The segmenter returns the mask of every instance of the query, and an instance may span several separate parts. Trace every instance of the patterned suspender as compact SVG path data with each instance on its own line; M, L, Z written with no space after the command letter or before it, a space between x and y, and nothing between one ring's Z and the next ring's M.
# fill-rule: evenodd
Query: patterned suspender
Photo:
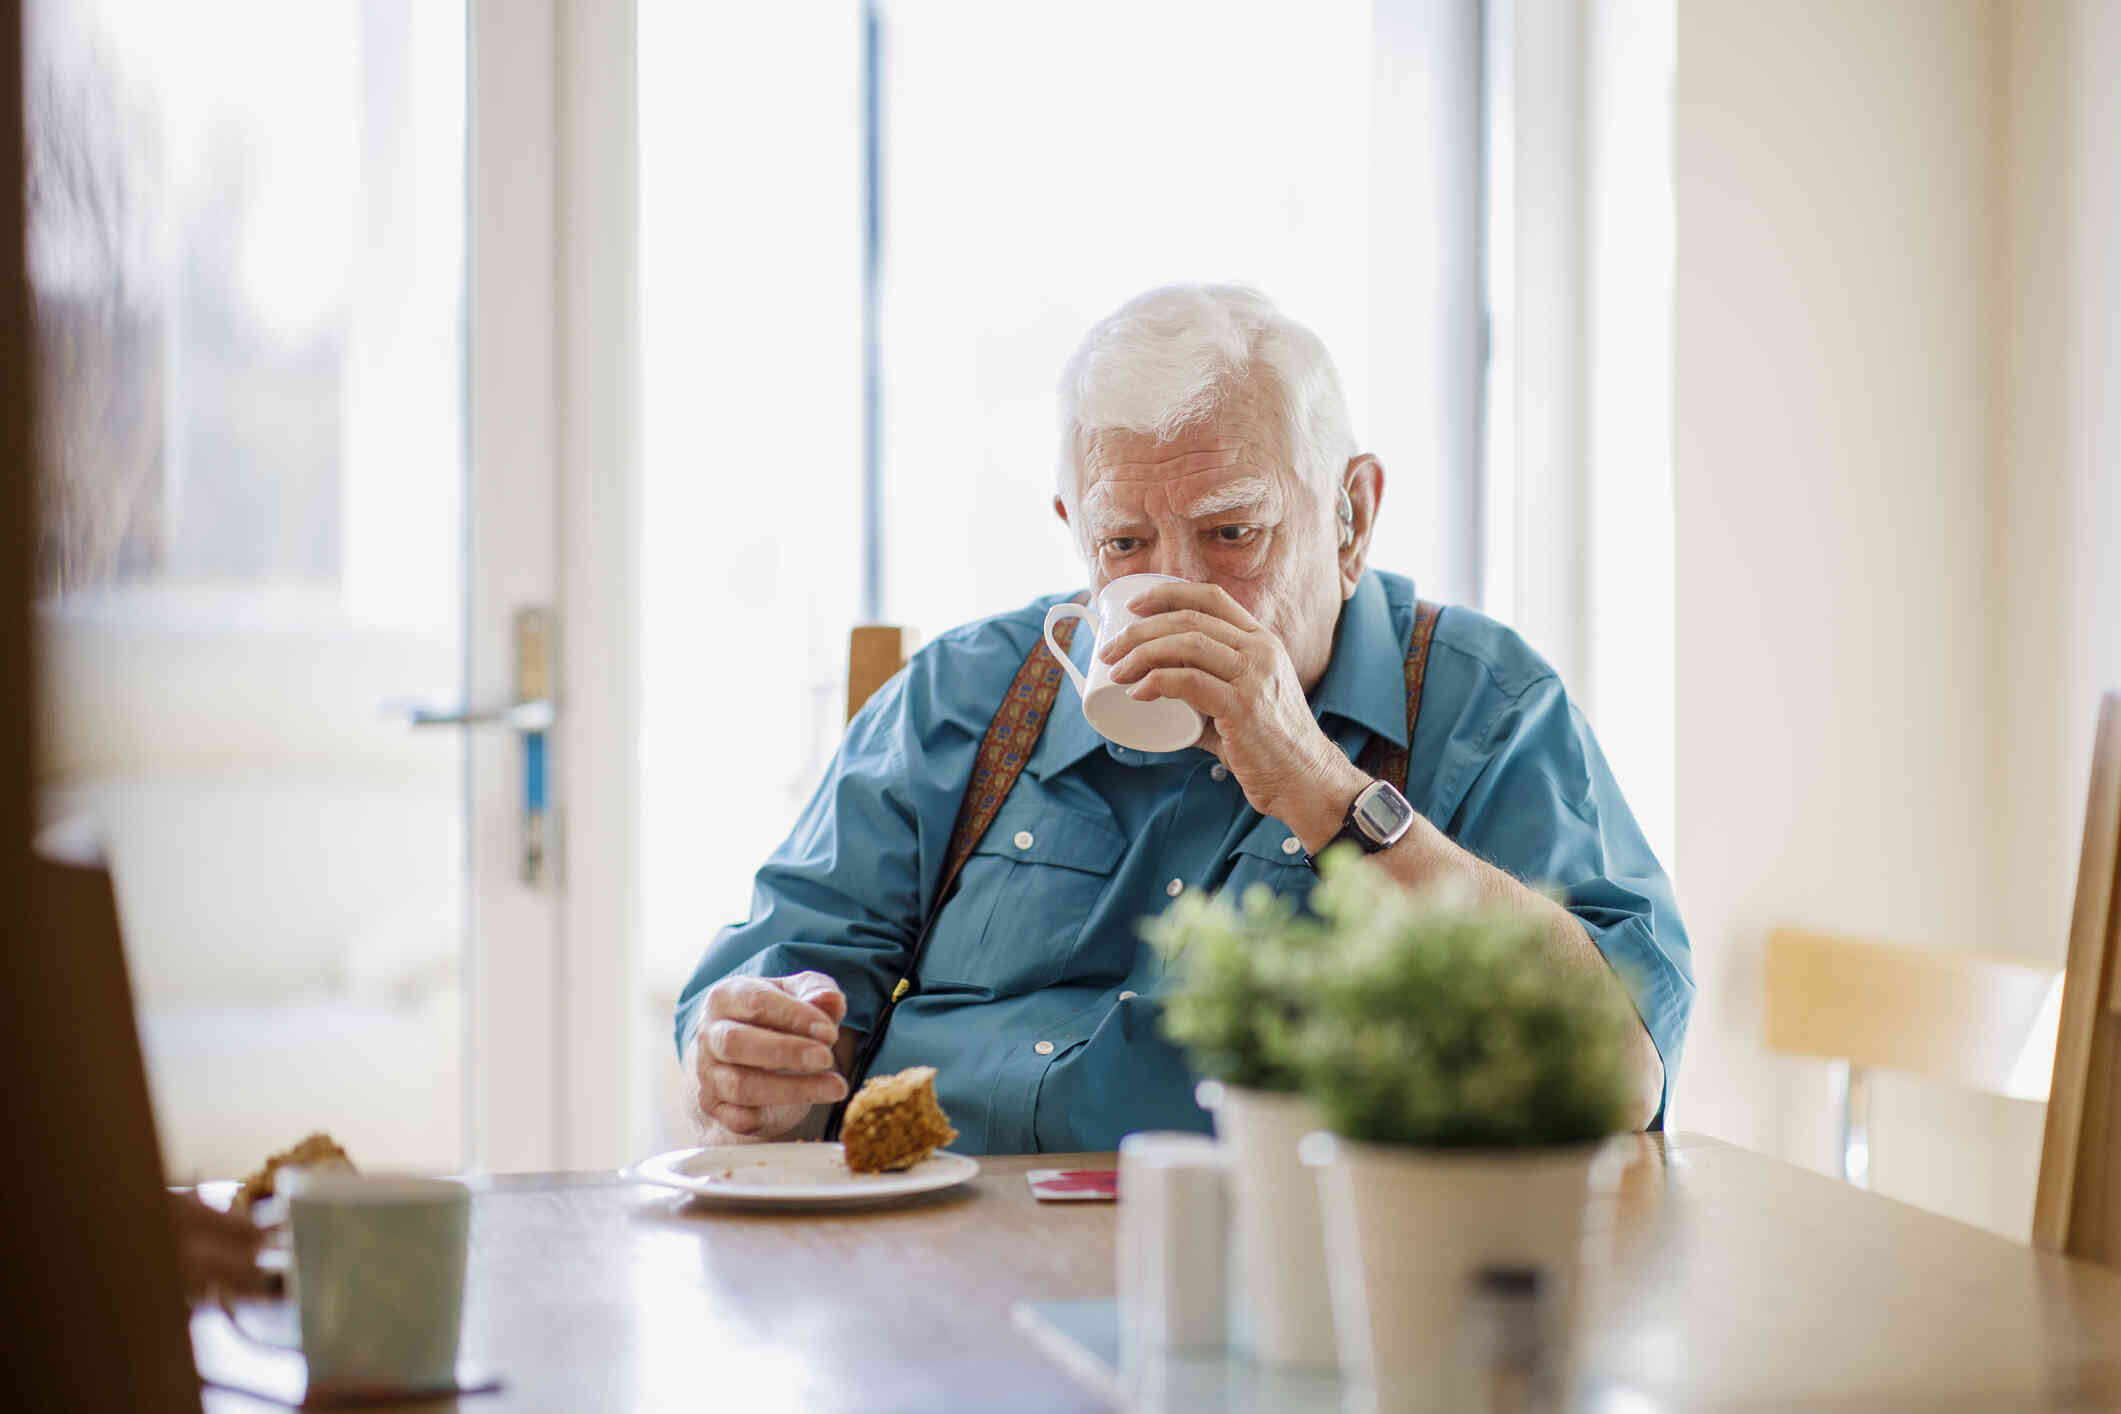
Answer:
M1357 762L1358 766L1375 779L1389 780L1404 794L1408 780L1409 756L1418 715L1430 642L1441 611L1440 606L1424 600L1417 600L1416 616L1405 666L1406 721L1408 749L1395 746L1388 739L1374 736Z
M910 992L929 937L955 881L1028 763L1055 703L1064 672L1042 637L1019 668L984 736L953 829L934 899L902 974L857 1053L849 1075L850 1096L866 1076L897 1004ZM1079 619L1068 618L1054 627L1054 637L1064 651L1069 650ZM833 1108L824 1134L827 1139L837 1138L846 1101Z
M911 991L928 938L958 876L1024 770L1050 716L1064 672L1042 638L1018 670L981 743L971 779L960 805L934 899L901 977L856 1056L849 1078L850 1092L861 1084L879 1048L895 1006ZM1411 747L1420 702L1428 652L1441 606L1417 600L1415 624L1405 665L1407 739ZM1356 763L1372 777L1389 780L1404 792L1408 776L1409 752L1375 736ZM1070 649L1078 620L1070 618L1055 626L1054 635L1064 650ZM832 1110L825 1133L827 1139L837 1138L845 1101Z
M1017 672L984 737L952 831L943 874L936 893L937 908L1023 772L1050 716L1064 672L1042 637ZM1055 640L1068 651L1080 619L1069 618L1054 627ZM910 965L893 998L906 992L914 970Z

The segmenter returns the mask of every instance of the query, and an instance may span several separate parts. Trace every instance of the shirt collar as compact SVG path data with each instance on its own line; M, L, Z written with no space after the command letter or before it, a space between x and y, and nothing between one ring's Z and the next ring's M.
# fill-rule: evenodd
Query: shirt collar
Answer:
M1407 747L1405 665L1408 642L1395 626L1384 586L1376 572L1365 572L1354 594L1345 602L1336 631L1333 653L1312 702L1321 719L1331 713L1356 724L1402 748Z
M1037 778L1044 780L1072 767L1092 752L1108 744L1090 725L1083 714L1080 694L1072 682L1063 681L1051 708L1051 717L1026 767ZM1087 674L1094 640L1086 625L1079 623L1068 655L1078 668Z
M1385 588L1375 572L1366 572L1340 614L1331 658L1313 701L1318 716L1337 715L1403 748L1407 745L1404 666L1407 644L1395 627ZM1130 764L1171 759L1112 747L1086 722L1074 684L1063 682L1054 702L1051 718L1026 769L1042 781L1070 768L1101 747ZM1087 671L1094 636L1078 630L1069 655L1078 667Z

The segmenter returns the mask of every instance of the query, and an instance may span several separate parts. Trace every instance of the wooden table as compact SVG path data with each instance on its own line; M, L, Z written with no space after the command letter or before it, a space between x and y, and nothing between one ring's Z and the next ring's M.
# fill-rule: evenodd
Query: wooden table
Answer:
M749 1213L693 1205L684 1195L589 1174L493 1178L475 1199L465 1351L506 1378L504 1393L461 1401L467 1414L517 1409L944 1410L1084 1411L1097 1405L1011 1327L1013 1301L1111 1296L1115 1208L1106 1204L1036 1205L1022 1176L1029 1167L1111 1166L1111 1155L989 1157L972 1185L887 1209L809 1215ZM2121 1275L2039 1252L1708 1138L1641 1136L1602 1259L1588 1279L1590 1372L1640 1398L1628 1409L1801 1408L1848 1410L2121 1408ZM216 1314L195 1319L202 1364L225 1343ZM211 1392L210 1410L257 1410L252 1400Z
M1010 1328L1010 1304L1028 1298L1109 1296L1113 1289L1113 1204L1037 1204L1023 1175L1030 1168L1116 1165L1109 1155L987 1156L971 1184L888 1207L813 1213L759 1212L707 1207L678 1192L594 1174L506 1175L486 1180L474 1199L464 1354L503 1377L502 1393L413 1408L460 1408L468 1414L516 1410L856 1411L903 1410L1089 1411L1101 1407ZM202 1369L261 1370L263 1360L230 1341L221 1316L207 1311L193 1320ZM253 1411L269 1407L240 1396L209 1390L209 1410Z

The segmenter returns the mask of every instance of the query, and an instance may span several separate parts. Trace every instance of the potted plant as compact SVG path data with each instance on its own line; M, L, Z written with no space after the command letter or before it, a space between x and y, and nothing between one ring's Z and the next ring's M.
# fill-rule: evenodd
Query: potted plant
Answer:
M1177 973L1164 1007L1164 1030L1186 1051L1203 1080L1199 1093L1230 1153L1233 1244L1230 1287L1238 1344L1263 1365L1332 1368L1336 1349L1317 1185L1297 1153L1303 1137L1321 1128L1318 1111L1301 1090L1303 1076L1295 1063L1306 1003L1330 939L1320 923L1258 884L1239 902L1189 893L1143 929Z
M1514 1318L1530 1324L1544 1352L1536 1378L1567 1384L1580 1252L1593 1193L1611 1185L1613 1160L1602 1140L1623 1126L1630 1092L1625 1046L1633 1012L1616 978L1555 969L1538 922L1455 893L1411 893L1358 859L1328 858L1312 903L1330 940L1330 965L1311 970L1293 1033L1281 1039L1330 1130L1304 1144L1320 1188L1341 1363L1361 1408L1445 1409L1462 1407L1453 1376L1464 1365L1469 1320L1490 1297L1527 1301ZM1522 1329L1502 1339L1523 1345Z

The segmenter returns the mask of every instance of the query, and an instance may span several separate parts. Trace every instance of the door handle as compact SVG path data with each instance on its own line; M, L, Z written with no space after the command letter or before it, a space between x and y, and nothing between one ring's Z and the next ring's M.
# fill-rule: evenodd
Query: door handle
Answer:
M516 732L522 739L522 848L520 874L525 884L536 885L543 880L547 850L547 808L546 735L556 721L557 705L551 694L553 639L552 613L547 608L532 606L518 609L513 618L516 700L506 705L437 707L399 700L384 704L387 715L401 717L414 728L496 726Z
M440 708L404 702L386 704L386 710L393 715L402 715L410 726L417 727L498 725L523 733L542 733L552 726L556 716L555 704L548 699L536 699L503 706L474 709L464 707Z

